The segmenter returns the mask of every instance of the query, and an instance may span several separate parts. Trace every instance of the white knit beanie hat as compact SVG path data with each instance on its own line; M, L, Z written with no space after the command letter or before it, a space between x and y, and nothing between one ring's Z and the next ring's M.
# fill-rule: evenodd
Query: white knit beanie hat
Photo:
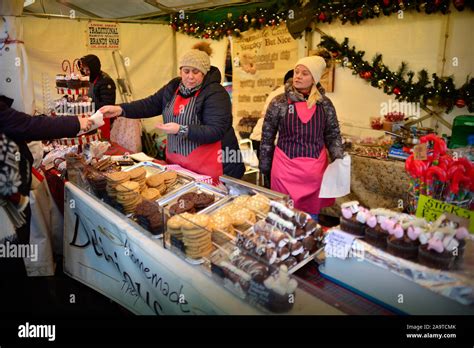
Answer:
M208 43L202 42L197 44L189 51L184 54L181 58L179 62L179 67L180 69L185 66L195 68L199 70L205 75L210 69L211 64L210 63L210 54L213 52Z
M299 65L303 65L311 72L312 76L315 81L315 85L319 82L322 75L326 66L326 64L325 59L319 56L309 56L307 57L302 58L295 64L295 68Z

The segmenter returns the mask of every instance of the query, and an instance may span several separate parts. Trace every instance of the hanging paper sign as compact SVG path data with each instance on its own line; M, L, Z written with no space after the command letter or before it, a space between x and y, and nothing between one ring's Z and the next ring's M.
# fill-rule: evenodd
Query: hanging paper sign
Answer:
M89 21L87 31L87 44L89 48L94 49L120 49L119 23L113 23L90 22Z
M416 160L420 160L422 161L427 160L427 143L424 143L414 146L414 159Z

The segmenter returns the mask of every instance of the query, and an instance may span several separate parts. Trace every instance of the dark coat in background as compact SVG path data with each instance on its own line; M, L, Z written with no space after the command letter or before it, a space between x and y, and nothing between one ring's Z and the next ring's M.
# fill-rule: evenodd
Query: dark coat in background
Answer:
M20 172L22 180L21 184L19 188L19 193L25 196L29 195L32 177L31 174L31 168L33 161L33 157L26 142L38 140L51 140L66 137L74 137L80 130L80 124L78 118L67 116L54 118L46 116L31 116L27 114L11 108L13 100L0 95L0 132L4 134L18 145L20 154ZM17 230L18 240L20 244L27 244L29 241L29 207L26 208L27 223Z
M211 66L211 68L204 78L200 92L196 99L195 110L196 114L200 121L201 125L189 125L188 139L203 144L207 144L221 141L223 154L230 153L237 153L239 146L232 124L232 108L229 95L221 84L221 75L217 67ZM172 80L157 92L147 98L126 104L120 104L127 118L144 118L161 115L167 104L171 102L181 81L180 76ZM227 163L224 157L223 170L224 174L241 179L245 171L245 167L239 156L233 156L238 157L235 161Z
M116 101L116 86L112 78L107 74L101 70L101 64L100 60L97 56L93 55L87 55L81 58L81 65L86 65L89 69L90 73L89 78L90 83L94 85L91 89L91 96L95 105L95 111L106 105L114 105Z

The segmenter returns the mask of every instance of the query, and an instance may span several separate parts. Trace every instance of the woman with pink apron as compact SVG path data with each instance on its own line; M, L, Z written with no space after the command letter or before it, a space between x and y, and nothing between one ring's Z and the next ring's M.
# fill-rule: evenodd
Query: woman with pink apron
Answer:
M332 205L336 199L319 198L319 193L324 172L330 160L343 157L342 141L335 110L330 100L324 96L324 90L317 85L326 66L324 59L318 56L301 58L295 66L294 77L285 84L285 93L274 98L267 110L263 127L261 150L260 170L266 175L271 174L271 189L289 195L294 203L294 207L311 214L315 219L322 208ZM276 148L274 142L278 132L278 142Z

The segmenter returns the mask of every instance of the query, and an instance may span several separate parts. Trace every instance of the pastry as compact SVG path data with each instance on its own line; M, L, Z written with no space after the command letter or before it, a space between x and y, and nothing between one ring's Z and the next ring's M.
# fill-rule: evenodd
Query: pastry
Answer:
M115 188L117 192L139 192L139 184L133 181L127 181L117 185Z
M178 199L177 203L174 204L170 206L169 211L170 215L172 215L181 214L186 212L191 213L191 214L196 212L194 204L192 201L185 199Z
M161 197L160 191L154 188L148 188L142 191L141 190L141 194L144 199L146 199L154 201Z
M174 171L165 171L165 172L161 174L166 186L170 187L171 186L177 181L177 173Z
M233 219L233 224L235 227L240 229L244 229L250 225L252 225L256 222L256 218L255 213L250 210L245 208L239 207L239 209L233 212L231 215Z
M130 180L135 181L141 180L142 179L146 177L146 171L143 167L139 167L137 168L136 168L127 172L130 176Z
M365 223L370 216L370 214L367 209L359 205L358 201L350 201L352 202L343 203L341 206L342 215L340 219L340 227L343 231L360 236L363 236L365 233Z
M409 235L404 229L400 223L395 223L395 225L388 227L389 235L387 238L387 251L392 254L399 257L411 260L416 260L418 255L418 249L419 245L418 236L411 233Z
M128 173L124 172L112 172L114 173L107 174L107 181L113 185L117 185L124 182L129 181L130 177L130 176Z
M247 200L246 205L247 208L250 209L255 212L265 214L269 212L270 208L270 200L265 196L261 194L255 194L257 195L252 196Z
M154 187L154 188L163 186L164 184L164 179L162 175L160 174L155 174L147 178L146 183L149 187Z
M201 193L198 193L194 199L194 202L196 210L201 210L211 205L215 200L215 196L211 194Z
M291 255L295 256L300 254L300 253L304 252L304 248L302 243L298 241L294 242L296 243L291 243L290 245L290 249Z
M250 197L249 195L242 195L237 197L233 200L233 204L234 204L245 207L247 206L247 203Z

